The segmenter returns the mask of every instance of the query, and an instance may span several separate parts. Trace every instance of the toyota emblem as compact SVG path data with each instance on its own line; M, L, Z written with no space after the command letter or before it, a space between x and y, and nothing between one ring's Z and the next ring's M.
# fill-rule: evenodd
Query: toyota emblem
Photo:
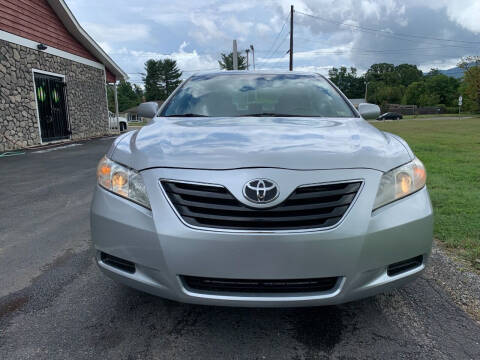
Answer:
M268 203L273 201L277 198L279 194L278 185L274 181L267 179L254 179L245 184L243 191L245 198L254 203L260 204L264 203Z

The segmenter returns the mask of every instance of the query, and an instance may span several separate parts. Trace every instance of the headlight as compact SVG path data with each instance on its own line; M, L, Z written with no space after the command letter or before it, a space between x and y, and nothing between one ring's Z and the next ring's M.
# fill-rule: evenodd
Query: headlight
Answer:
M118 164L104 156L100 161L97 168L97 179L99 185L112 192L150 209L150 204L147 196L146 189L141 176L138 172Z
M409 163L394 169L383 174L373 208L375 209L402 198L419 190L425 186L426 180L426 171L424 166L419 159L415 158L412 162Z

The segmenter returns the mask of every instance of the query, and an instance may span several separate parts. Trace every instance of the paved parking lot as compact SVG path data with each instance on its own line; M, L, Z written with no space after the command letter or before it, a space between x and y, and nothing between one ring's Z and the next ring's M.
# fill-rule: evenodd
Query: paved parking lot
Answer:
M95 169L97 162L110 146L112 139L100 139L79 145L39 152L30 151L26 155L0 159L0 359L239 359L382 359L391 358L414 359L480 359L480 325L455 304L445 289L445 278L462 280L467 275L447 268L444 255L436 249L428 271L414 283L391 293L340 306L299 309L247 309L195 306L163 300L118 285L100 274L93 261L89 235L89 207L95 180Z

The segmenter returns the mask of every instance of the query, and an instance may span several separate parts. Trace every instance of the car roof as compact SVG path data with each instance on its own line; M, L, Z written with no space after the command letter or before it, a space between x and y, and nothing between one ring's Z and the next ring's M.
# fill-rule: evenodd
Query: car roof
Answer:
M276 70L257 70L253 71L241 70L217 70L213 71L194 72L191 76L214 75L288 75L298 75L323 76L322 74L316 72L300 71Z

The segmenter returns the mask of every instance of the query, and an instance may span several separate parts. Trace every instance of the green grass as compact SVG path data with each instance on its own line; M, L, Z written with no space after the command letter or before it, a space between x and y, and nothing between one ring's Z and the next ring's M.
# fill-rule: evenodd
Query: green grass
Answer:
M433 118L452 117L459 117L459 114L457 113L452 113L450 114L435 114L415 115L404 115L403 118L406 119L412 119L417 118L415 119L429 118ZM461 112L460 117L469 117L476 116L469 113L462 113Z
M147 121L143 121L141 122L129 122L128 124L129 128L130 126L137 127L142 127L149 123Z
M397 134L407 141L418 158L423 161L427 169L427 184L433 204L435 215L435 237L449 248L457 250L458 254L471 261L476 268L480 270L480 117L468 119L417 121L401 121L382 123L371 123L382 130Z

